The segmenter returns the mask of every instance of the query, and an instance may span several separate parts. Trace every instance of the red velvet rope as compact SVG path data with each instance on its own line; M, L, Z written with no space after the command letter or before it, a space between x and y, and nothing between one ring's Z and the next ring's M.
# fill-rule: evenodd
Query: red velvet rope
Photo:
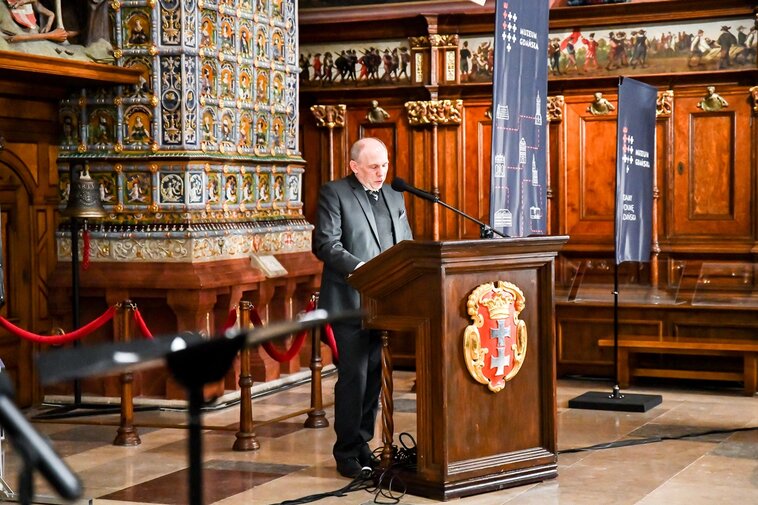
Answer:
M307 331L302 331L296 337L290 349L283 353L277 350L271 342L266 342L262 344L263 348L272 358L278 362L286 362L291 360L299 353L307 335ZM324 334L326 335L327 344L332 352L335 362L338 358L337 349L336 344L331 326L327 323ZM253 306L251 310L251 320L254 326L262 326L263 324L257 309ZM315 302L311 300L304 311L309 312L315 309Z
M231 309L228 314L227 319L222 327L219 332L221 334L225 333L229 329L233 327L236 322L237 318L237 313L236 309Z
M20 338L38 343L57 345L67 343L81 338L95 331L101 327L107 322L112 319L116 311L116 307L114 306L109 308L99 317L86 325L74 331L60 335L49 336L36 334L29 332L14 325L0 315L0 326L16 336Z
M279 363L290 361L298 354L301 349L308 331L301 331L296 337L291 347L286 352L282 353L277 350L271 342L264 342L262 345L267 354ZM254 326L262 326L263 323L257 310L253 305L250 314L251 320Z
M83 232L83 248L82 257L83 255L82 266L83 270L88 270L90 263L90 236L89 231L85 229Z
M138 328L144 337L151 340L154 338L152 334L148 328L141 314L138 309L134 309L134 319L136 323Z
M326 339L326 342L332 353L333 359L337 363L339 360L338 351L334 334L333 329L329 323L327 323L324 328L325 330L322 335L322 340Z

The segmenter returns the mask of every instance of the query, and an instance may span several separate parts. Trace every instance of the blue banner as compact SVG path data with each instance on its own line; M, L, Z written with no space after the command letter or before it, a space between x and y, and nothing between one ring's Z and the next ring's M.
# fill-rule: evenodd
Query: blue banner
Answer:
M499 0L497 5L495 35L495 63L493 83L490 218L492 228L508 236L518 237L546 234L546 195L547 135L546 124L547 66L545 62L547 51L549 2L529 0Z
M617 153L615 215L615 259L617 264L627 261L647 262L650 258L652 227L653 195L653 179L655 159L655 132L657 89L651 86L635 80L621 77L619 87L617 137Z

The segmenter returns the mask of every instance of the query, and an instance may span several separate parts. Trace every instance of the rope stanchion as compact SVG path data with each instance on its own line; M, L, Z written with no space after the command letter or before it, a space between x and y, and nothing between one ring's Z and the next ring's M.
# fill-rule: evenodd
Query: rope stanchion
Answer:
M235 436L235 441L232 448L236 451L250 451L260 449L260 444L254 431L252 408L252 393L253 381L250 363L251 351L249 347L245 346L240 350L240 371L238 383L240 387L240 414L239 429ZM240 301L239 306L240 311L239 318L241 328L247 329L250 324L251 309L252 305L249 301ZM236 316L236 311L232 311L227 321L231 318L232 313ZM227 326L231 327L237 319Z
M141 440L134 424L134 393L133 389L134 375L129 371L120 374L119 378L120 388L120 424L113 442L117 446L136 446L141 444ZM136 322L134 315L138 308L129 299L117 305L119 309L118 316L114 320L114 341L121 342L131 342L133 334L132 320Z
M135 307L133 314L134 319L140 331L144 337L151 340L154 338L152 334L148 328L138 308Z
M101 316L84 326L72 332L59 335L49 336L36 334L20 328L16 326L6 319L0 316L0 326L14 335L20 338L34 342L52 345L59 345L77 340L92 333L97 330L113 318L116 311L116 306L107 309Z

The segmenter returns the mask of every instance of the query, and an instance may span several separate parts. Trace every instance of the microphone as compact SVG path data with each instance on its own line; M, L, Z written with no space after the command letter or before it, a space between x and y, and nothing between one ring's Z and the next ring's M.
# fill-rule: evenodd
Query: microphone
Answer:
M406 191L415 195L421 198L434 202L438 202L440 200L432 194L414 187L408 184L401 178L395 177L392 181L391 186L395 191L402 192Z
M0 372L0 423L20 453L33 460L32 466L37 467L46 479L62 497L68 500L74 500L82 496L82 485L78 478L47 442L26 419L13 402L13 387L7 373Z

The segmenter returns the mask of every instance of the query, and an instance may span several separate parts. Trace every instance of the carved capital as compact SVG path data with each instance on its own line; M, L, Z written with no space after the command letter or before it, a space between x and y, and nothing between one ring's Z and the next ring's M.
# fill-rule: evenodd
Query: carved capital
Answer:
M455 100L410 101L405 103L408 116L408 121L411 126L427 125L460 125L462 116L463 101L459 99Z
M411 48L425 48L430 46L430 39L426 36L421 36L417 37L409 37L409 44Z
M758 86L754 86L748 89L751 95L753 102L753 112L758 113Z
M553 96L548 96L547 105L546 103L547 113L547 118L549 122L560 122L563 120L565 103L564 96L562 95L557 95Z
M658 92L657 96L656 107L656 117L670 117L672 113L673 107L674 90L666 90L664 91Z
M345 123L345 119L346 105L342 104L336 105L313 105L310 109L314 116L319 127L325 127L331 129L344 127Z
M459 40L458 34L433 34L429 36L429 43L434 47L451 47L449 46L457 47Z

